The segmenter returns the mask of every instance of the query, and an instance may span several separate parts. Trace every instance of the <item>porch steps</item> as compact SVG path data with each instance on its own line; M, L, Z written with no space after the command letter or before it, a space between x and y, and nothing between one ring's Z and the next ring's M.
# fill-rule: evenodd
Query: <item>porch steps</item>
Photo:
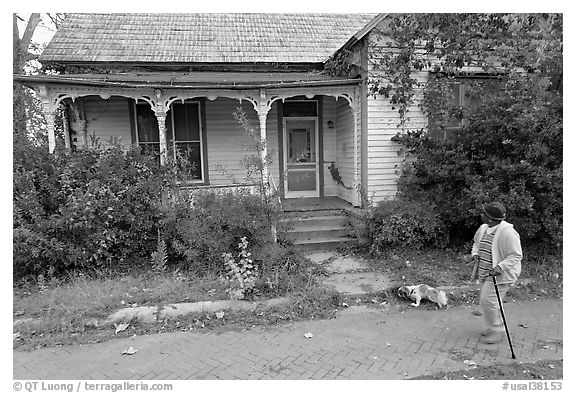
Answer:
M355 244L356 239L353 235L353 229L348 218L343 210L339 209L328 209L326 210L318 210L296 211L285 212L282 222L286 223L289 228L287 232L288 238L294 242L299 248L305 251L337 249L335 248Z

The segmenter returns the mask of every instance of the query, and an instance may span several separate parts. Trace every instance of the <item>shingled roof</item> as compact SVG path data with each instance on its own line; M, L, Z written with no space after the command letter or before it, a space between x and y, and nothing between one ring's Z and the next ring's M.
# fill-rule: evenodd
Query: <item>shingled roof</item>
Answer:
M142 63L322 63L341 47L356 33L366 26L377 15L373 14L158 14L118 14L69 14L41 55L40 60L46 62L117 62Z

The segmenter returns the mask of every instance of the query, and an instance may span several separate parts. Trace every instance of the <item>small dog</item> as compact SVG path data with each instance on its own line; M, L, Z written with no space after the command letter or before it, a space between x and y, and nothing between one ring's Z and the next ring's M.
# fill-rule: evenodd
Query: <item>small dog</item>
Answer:
M411 305L415 307L419 306L422 299L428 300L437 304L439 308L447 306L448 301L445 292L441 290L438 290L428 285L424 284L419 284L421 285L407 286L405 285L398 288L398 292L401 297L410 299L414 301Z

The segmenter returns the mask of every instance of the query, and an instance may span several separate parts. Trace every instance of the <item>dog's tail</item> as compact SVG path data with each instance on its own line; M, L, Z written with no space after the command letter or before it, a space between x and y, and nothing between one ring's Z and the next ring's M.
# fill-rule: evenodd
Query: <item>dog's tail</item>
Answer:
M441 290L439 291L438 292L438 301L442 306L446 306L448 302L448 300L445 292Z

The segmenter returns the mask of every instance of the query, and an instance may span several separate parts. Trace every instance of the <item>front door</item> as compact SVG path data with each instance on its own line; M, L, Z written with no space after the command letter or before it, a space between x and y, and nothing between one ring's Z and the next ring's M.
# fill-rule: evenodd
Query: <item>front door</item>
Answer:
M317 120L308 118L304 119L288 118L284 120L284 144L285 148L284 157L284 165L285 171L284 182L285 198L311 197L319 197L318 160L318 143Z

